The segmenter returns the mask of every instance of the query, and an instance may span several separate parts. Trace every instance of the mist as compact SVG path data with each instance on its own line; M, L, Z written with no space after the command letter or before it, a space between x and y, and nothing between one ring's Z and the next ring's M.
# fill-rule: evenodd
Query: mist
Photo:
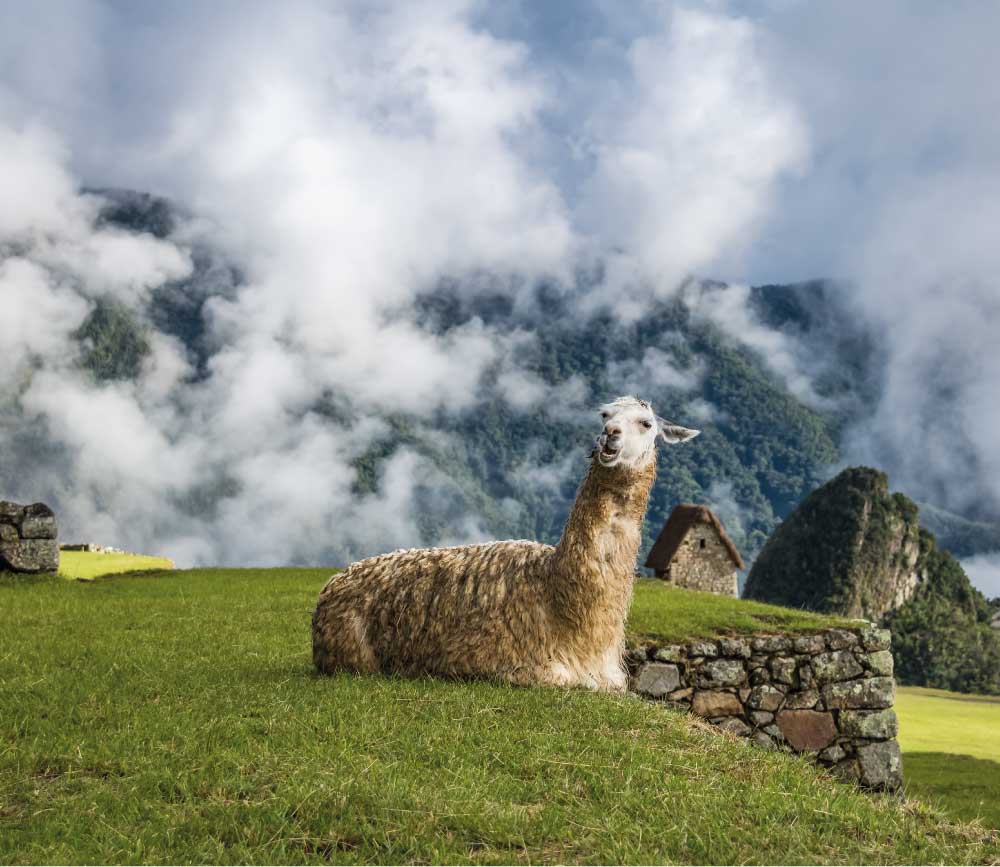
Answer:
M590 410L578 382L555 388L518 365L527 336L497 333L475 318L443 335L421 327L408 310L416 298L446 279L467 293L495 274L522 303L541 280L572 294L580 317L605 308L623 322L640 320L655 300L683 295L691 311L756 353L801 401L822 409L807 346L759 321L749 307L747 285L823 276L839 278L844 304L877 335L886 357L874 412L851 425L842 444L845 461L879 465L909 495L988 520L1000 515L1000 412L992 398L1000 373L992 336L1000 327L995 208L1000 129L986 41L997 13L967 6L948 18L920 5L649 3L626 19L602 3L574 5L586 36L571 43L529 4L428 3L223 3L149 7L79 1L0 9L0 287L1 393L17 407L0 428L6 497L53 502L66 539L91 539L196 564L340 563L364 554L418 543L427 494L437 490L449 543L488 537L483 515L448 515L449 480L427 456L402 448L383 464L373 490L358 492L355 462L386 435L386 417L401 413L432 431L438 413L475 412L487 376L516 412L560 411L581 425ZM199 306L202 357L157 330L135 382L96 382L80 374L76 333L101 297L141 312L154 292L191 277L205 249L240 273ZM128 188L169 196L183 216L166 238L129 233L101 223L101 188ZM640 361L609 372L621 393L668 386L690 395L692 412L710 420L718 410L696 396L703 370L679 368L653 348ZM528 448L519 472L543 488L563 485L579 467L566 455L543 461ZM598 260L602 279L581 289L573 275ZM690 276L726 280L729 290L692 288ZM722 486L715 493L736 518L742 508Z

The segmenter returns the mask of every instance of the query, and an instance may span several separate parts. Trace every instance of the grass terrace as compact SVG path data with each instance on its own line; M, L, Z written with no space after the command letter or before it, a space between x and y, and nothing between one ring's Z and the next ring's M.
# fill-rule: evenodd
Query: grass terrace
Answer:
M978 819L986 827L1000 829L1000 697L977 696L915 687L900 687L897 692L896 707L901 724L899 740L903 750L907 792L941 807L953 815L968 819Z
M629 641L636 644L653 642L664 643L681 642L691 639L763 632L810 632L832 627L857 627L859 622L810 612L676 588L656 579L641 579L636 583L634 599L627 626Z
M91 579L103 575L142 571L161 571L173 568L173 562L166 558L129 554L117 554L76 551L61 551L58 574L67 578Z
M928 808L836 784L804 759L763 751L656 704L575 690L513 688L489 683L315 675L310 661L309 616L329 569L236 570L208 569L107 577L91 582L5 576L0 581L0 855L5 863L99 862L226 863L502 862L657 863L984 863L1000 859L1000 841L980 827L955 822ZM644 586L636 600L644 633L653 628L646 600L663 605L672 596Z

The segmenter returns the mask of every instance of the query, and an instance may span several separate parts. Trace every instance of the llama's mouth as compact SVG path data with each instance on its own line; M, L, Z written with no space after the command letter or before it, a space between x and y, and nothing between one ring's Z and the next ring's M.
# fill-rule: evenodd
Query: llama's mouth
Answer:
M618 458L621 452L621 446L611 446L605 441L598 452L598 459L601 464L606 466L615 462Z

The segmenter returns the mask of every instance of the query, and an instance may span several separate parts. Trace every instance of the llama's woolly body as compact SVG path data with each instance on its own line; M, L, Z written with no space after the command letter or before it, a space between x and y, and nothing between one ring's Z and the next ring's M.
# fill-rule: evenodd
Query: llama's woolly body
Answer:
M313 654L318 670L490 677L518 684L546 683L621 691L627 682L622 666L624 622L630 600L641 525L655 472L655 460L637 469L603 466L595 456L581 487L561 540L556 547L529 541L509 541L447 548L404 550L360 561L330 579L322 591L313 618Z

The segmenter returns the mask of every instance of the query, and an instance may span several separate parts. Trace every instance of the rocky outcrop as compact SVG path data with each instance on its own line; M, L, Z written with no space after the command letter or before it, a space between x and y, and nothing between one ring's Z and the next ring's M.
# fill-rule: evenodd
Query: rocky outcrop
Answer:
M664 701L706 718L721 729L749 739L760 747L808 754L838 777L875 789L896 790L902 785L902 764L893 705L895 692L889 630L867 626L854 629L832 629L806 635L762 635L693 641L677 645L637 647L629 652L630 688L645 698Z
M7 571L33 573L57 571L59 563L59 549L57 539L57 526L54 512L42 502L24 506L0 500L0 571Z
M748 598L875 621L906 603L926 577L922 554L921 534L917 505L901 494L890 494L886 475L871 468L851 467L810 494L769 538L748 576L744 595Z

